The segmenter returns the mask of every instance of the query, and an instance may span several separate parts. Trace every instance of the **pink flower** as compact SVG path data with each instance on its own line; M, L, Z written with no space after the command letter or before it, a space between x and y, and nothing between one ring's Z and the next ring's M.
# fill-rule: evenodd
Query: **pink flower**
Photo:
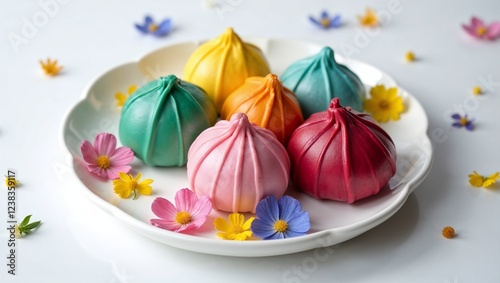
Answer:
M133 151L127 147L116 148L117 141L115 135L108 133L100 133L95 138L93 146L88 140L83 141L80 147L82 154L84 160L88 163L87 167L89 171L103 178L116 179L119 172L128 173L132 167L128 165L132 162L134 155Z
M162 219L151 219L150 221L152 225L165 229L178 232L185 231L197 228L204 224L208 215L212 209L212 204L208 197L205 196L199 199L194 192L189 189L185 188L177 192L175 196L175 206L169 201L158 196L153 202L151 206L152 212Z
M463 24L462 26L467 33L476 38L481 39L493 40L497 39L500 35L500 22L494 22L486 26L482 20L476 17L472 17L470 25Z

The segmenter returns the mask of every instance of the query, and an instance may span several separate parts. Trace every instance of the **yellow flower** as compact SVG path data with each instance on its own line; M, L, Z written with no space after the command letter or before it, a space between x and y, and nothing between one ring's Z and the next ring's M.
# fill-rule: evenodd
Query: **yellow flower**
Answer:
M128 89L128 95L125 95L125 94L121 92L117 92L115 95L115 97L117 101L117 105L118 107L122 107L127 99L133 93L137 90L137 86L135 85L130 85Z
M255 217L250 217L246 222L244 215L239 213L233 213L228 216L229 222L224 219L219 217L214 220L214 227L221 233L217 233L217 236L223 239L228 240L237 240L242 241L252 236L252 232L250 230L251 224Z
M371 98L364 101L364 106L365 110L371 113L374 119L379 122L386 122L390 120L399 120L401 114L404 110L403 100L398 94L398 90L396 87L390 88L386 90L385 86L381 85L377 85L370 90Z
M368 27L374 27L378 25L378 17L375 11L376 10L370 9L372 8L367 8L365 14L358 17L359 20L361 25Z
M45 62L41 60L39 61L43 70L46 75L53 76L57 75L62 68L62 66L59 66L57 60L52 61L50 58L47 58L47 60Z
M5 183L7 188L15 188L20 187L18 186L22 183L20 181L12 177L9 178L7 175L6 178Z
M415 61L415 55L412 51L408 51L405 55L405 59L407 62L411 62Z
M495 173L487 177L483 176L479 174L475 171L472 172L474 173L468 175L470 184L475 187L482 187L487 188L494 184L495 184L497 179L500 178L500 174L499 172L495 172Z
M152 191L150 184L154 181L151 179L146 179L141 182L139 181L143 173L139 173L135 178L130 174L128 174L121 172L119 174L119 178L113 181L114 188L114 192L122 198L128 198L133 191L134 195L133 199L137 199L137 192L143 195L150 195Z
M472 93L475 95L479 95L483 93L482 88L480 86L476 86L472 89Z

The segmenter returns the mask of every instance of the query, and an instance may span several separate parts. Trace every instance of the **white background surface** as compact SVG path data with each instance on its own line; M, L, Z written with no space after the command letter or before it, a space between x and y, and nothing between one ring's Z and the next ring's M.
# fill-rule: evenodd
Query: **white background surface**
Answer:
M500 41L492 42L475 41L462 31L460 24L468 22L472 15L477 15L488 21L499 20L500 1L399 1L398 12L390 16L376 33L361 39L363 30L359 28L356 17L368 5L379 11L388 10L389 0L369 1L224 1L233 8L225 12L203 8L200 1L62 1L57 12L15 49L9 41L9 32L21 35L26 19L30 21L43 10L38 1L2 1L0 5L0 167L2 176L13 168L24 185L17 191L18 219L32 213L34 220L42 219L43 224L35 234L17 241L17 276L6 274L7 232L2 228L0 239L0 282L7 282L224 282L454 282L499 282L500 189L492 190L473 188L467 183L467 175L475 170L486 175L500 170L498 147L500 143L500 98ZM367 62L387 72L422 103L429 117L429 132L435 147L435 161L431 173L398 213L381 225L354 239L333 247L291 255L263 258L233 258L197 254L158 244L128 230L63 184L69 161L62 143L61 128L64 117L71 107L80 100L85 86L98 75L114 66L138 58L144 53L171 43L215 37L229 26L233 26L239 35L308 40L332 46L339 53ZM132 26L149 13L156 18L171 17L176 30L166 38L143 36ZM307 20L308 14L317 16L322 8L342 14L345 24L342 28L324 31L313 26ZM47 57L57 58L65 68L61 75L53 78L43 77L37 61ZM467 113L477 121L474 132L452 128L450 115L454 112ZM0 222L6 226L7 201L5 192L0 195ZM452 225L459 235L449 241L441 236L441 228ZM471 96L472 87L478 84L491 91L478 98ZM411 48L420 60L412 64L404 63L403 56Z

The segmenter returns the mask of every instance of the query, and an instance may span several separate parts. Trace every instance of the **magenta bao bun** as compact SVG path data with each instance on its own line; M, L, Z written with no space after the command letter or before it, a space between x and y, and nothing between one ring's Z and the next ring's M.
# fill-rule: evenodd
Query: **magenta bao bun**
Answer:
M367 115L352 110L341 106L338 98L334 98L331 102L328 110L314 114L294 131L287 148L291 162L291 180L295 187L319 199L328 199L351 203L355 201L378 193L389 181L396 171L396 148L390 136Z

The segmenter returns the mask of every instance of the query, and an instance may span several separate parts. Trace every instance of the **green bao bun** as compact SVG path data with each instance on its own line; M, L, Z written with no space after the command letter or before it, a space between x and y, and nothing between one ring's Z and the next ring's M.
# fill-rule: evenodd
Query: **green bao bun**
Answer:
M292 63L285 71L281 77L283 85L292 90L299 101L304 118L308 118L311 114L327 110L333 98L338 97L343 106L349 106L353 109L359 111L363 111L363 103L365 96L365 89L363 84L359 78L350 69L343 65L336 62L334 56L334 51L328 47L324 47L318 54Z
M180 80L174 75L169 75L148 83L137 90L125 103L122 110L119 127L119 136L122 144L131 148L137 157L150 166L184 166L187 162L187 152L192 143L202 131L215 124L217 117L214 103L201 88L193 84Z

